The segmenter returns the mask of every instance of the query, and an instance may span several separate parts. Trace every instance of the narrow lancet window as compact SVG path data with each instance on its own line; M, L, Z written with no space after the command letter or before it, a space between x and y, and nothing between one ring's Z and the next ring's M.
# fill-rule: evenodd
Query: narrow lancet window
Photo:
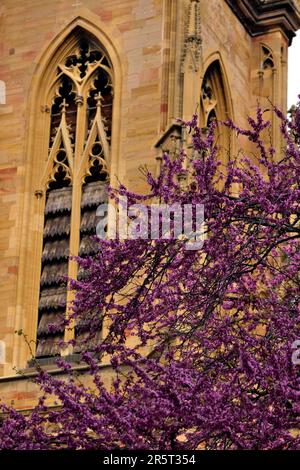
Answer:
M96 246L90 236L96 235L97 218L96 213L98 205L107 200L107 184L109 180L110 153L112 126L113 96L113 71L108 57L101 45L92 37L80 30L70 40L69 52L63 60L58 60L56 73L49 91L51 103L50 108L49 150L44 179L46 195L44 215L43 248L41 262L40 293L38 311L37 342L36 356L42 359L61 354L61 342L65 336L64 320L66 316L68 301L67 276L72 276L69 255L89 256L95 252ZM75 332L79 339L84 337L85 333L81 325L75 325Z

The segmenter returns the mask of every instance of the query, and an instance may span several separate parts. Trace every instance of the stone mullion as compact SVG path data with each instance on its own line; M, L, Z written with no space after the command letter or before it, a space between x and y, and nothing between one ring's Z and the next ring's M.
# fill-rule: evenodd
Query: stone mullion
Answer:
M46 198L46 186L45 184L34 189L34 216L37 222L37 227L33 241L32 246L35 247L34 253L38 253L39 255L38 261L33 263L32 278L32 282L33 286L38 286L38 288L33 290L30 298L28 320L28 333L29 339L33 341L33 351L35 355L36 345L37 347L37 328L38 326L37 315L40 291L39 286L41 274L41 256L43 245L44 217ZM40 139L41 145L41 154L44 161L47 162L49 147L49 139L51 123L51 117L48 106L47 108L42 110L42 134ZM15 349L19 354L23 349L19 347ZM41 174L37 174L36 178L41 180ZM15 362L20 363L18 358ZM18 325L16 324L15 328L18 329ZM19 336L14 337L19 340ZM27 258L25 260L27 263Z
M69 250L71 256L78 256L80 240L80 228L81 210L80 205L81 201L82 183L80 176L80 164L84 146L86 125L86 100L83 101L81 96L77 101L77 112L76 129L73 166L72 199ZM72 320L65 331L64 340L66 343L75 337L75 324ZM75 279L77 278L78 266L76 261L70 259L69 262L68 274L69 278ZM67 296L67 309L66 316L70 315L72 302L75 297L75 292L68 289ZM72 353L73 347L69 346L62 351L62 355L67 355Z

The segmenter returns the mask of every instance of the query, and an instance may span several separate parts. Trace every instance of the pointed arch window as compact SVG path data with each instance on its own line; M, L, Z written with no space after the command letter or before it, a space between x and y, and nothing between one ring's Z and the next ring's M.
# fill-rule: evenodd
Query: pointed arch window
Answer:
M55 73L49 87L49 100L45 110L49 113L48 154L42 185L46 193L44 212L43 245L41 261L40 292L39 296L36 356L40 358L59 355L61 339L69 339L70 333L66 332L63 322L67 313L67 307L72 295L67 289L65 278L69 276L73 278L78 275L76 263L69 259L69 255L91 255L95 250L95 246L91 240L91 235L95 235L96 222L96 208L107 199L106 189L109 178L110 152L112 121L114 80L113 71L108 55L101 45L95 38L81 30L73 33L66 55L59 52Z
M205 130L214 119L217 123L230 117L229 102L226 92L222 71L219 60L215 60L207 69L203 78L200 97L200 122L203 129ZM216 137L221 148L225 151L229 149L229 131L223 126L217 125Z

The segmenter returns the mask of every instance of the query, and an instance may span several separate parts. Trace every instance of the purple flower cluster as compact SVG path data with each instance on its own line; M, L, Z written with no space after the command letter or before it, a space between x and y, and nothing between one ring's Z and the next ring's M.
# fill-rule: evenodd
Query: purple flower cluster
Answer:
M185 165L186 155L183 150L175 161L165 155L158 179L147 173L149 193L143 197L128 191L124 186L110 191L112 199L125 194L131 204L155 199L167 204L204 204L207 236L201 250L187 251L183 240L99 240L99 251L95 256L77 260L85 275L70 284L77 292L71 320L83 325L88 337L82 359L88 366L92 387L76 377L71 367L61 360L57 363L65 372L64 380L39 369L36 381L41 391L40 401L28 416L2 404L3 418L0 429L0 449L158 449L169 450L192 449L300 449L300 367L292 363L292 344L300 335L300 186L300 106L289 121L275 108L286 144L278 158L272 146L266 145L263 136L270 123L264 121L262 111L258 109L256 119L249 119L249 129L241 129L230 121L222 124L245 137L256 149L256 165L253 156L247 155L219 164L220 153L214 139L215 123L205 135L198 125L196 116L188 123L195 152L190 165ZM111 385L104 384L102 359L108 355L111 361L112 375ZM58 402L57 409L47 407L49 396ZM99 336L99 324L107 325L107 335ZM186 175L186 186L180 185L178 175Z

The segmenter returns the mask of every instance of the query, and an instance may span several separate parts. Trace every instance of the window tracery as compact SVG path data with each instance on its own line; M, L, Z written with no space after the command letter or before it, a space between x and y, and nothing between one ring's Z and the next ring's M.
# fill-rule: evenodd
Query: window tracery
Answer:
M261 49L262 57L262 69L264 70L269 69L273 69L275 65L274 64L274 60L272 52L265 46L262 45Z
M218 120L216 121L226 120L229 116L229 108L225 88L221 66L219 60L214 60L205 72L202 82L200 97L200 118L202 127L207 128L212 120Z
M64 59L58 62L55 76L49 89L50 111L49 150L43 178L43 185L46 191L44 218L43 245L41 265L40 289L36 356L41 358L60 354L60 343L66 333L64 323L69 294L67 290L66 277L71 274L69 255L91 255L95 250L95 244L91 239L98 221L96 215L97 206L106 200L106 186L109 179L110 148L111 138L113 98L113 71L108 56L98 42L81 31L73 42L73 48ZM80 336L80 326L76 325L76 333Z

